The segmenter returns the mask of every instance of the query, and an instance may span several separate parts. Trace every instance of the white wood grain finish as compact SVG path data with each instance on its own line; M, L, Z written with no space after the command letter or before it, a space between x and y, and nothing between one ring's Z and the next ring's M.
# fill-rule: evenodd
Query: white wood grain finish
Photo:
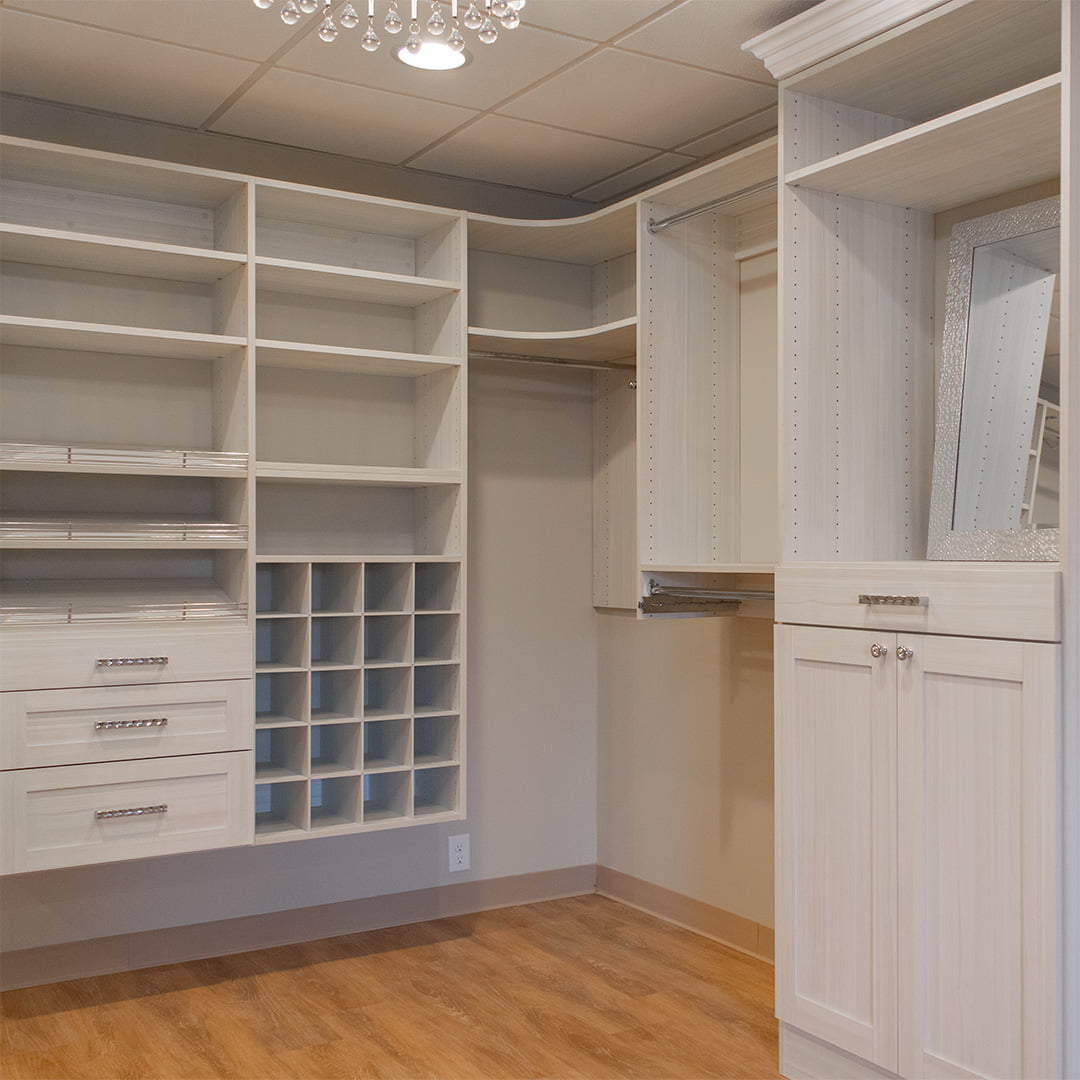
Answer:
M1059 1074L1053 1025L1057 979L1054 811L1057 802L1054 760L1059 650L1056 646L899 635L898 642L913 649L914 656L899 665L900 908L901 1072L905 1077L1047 1077Z
M251 679L144 686L116 686L63 690L16 691L0 695L0 769L25 768L240 750L250 748L253 707ZM151 719L168 721L163 726L97 728L95 724L133 724Z
M336 484L369 485L386 485L406 488L423 487L431 485L460 485L462 481L461 470L362 466L282 462L260 462L255 466L258 478L282 481L313 482Z
M404 352L398 353L360 348L323 346L305 343L283 342L261 339L256 341L257 361L260 365L312 370L334 371L411 378L420 378L431 373L460 367L461 359L455 356L430 356L418 353Z
M252 667L250 636L244 626L226 630L203 625L175 626L150 623L140 626L29 628L4 627L0 643L0 686L5 690L31 690L70 687L104 687L127 684L148 684L249 678ZM168 657L168 664L97 666L97 660L129 657Z
M847 1053L788 1024L781 1022L779 1026L779 1062L781 1075L789 1080L894 1080L896 1075L893 1071L880 1069L863 1059Z
M595 607L635 609L638 599L636 584L638 556L636 529L636 393L629 387L627 374L622 372L599 372L594 376L593 568L592 602Z
M579 330L545 331L509 331L469 326L469 347L471 351L492 352L540 358L550 358L597 363L619 362L632 365L635 361L637 329L637 318L627 318L603 325Z
M636 208L634 201L626 201L613 207L569 220L529 220L502 218L479 214L470 214L468 220L468 242L470 250L516 255L588 266L634 251Z
M877 17L896 22L894 26L808 68L785 77L784 87L852 106L920 122L1023 85L1060 70L1059 34L1060 6L1057 0L997 0L988 19L986 5L970 0L953 0L947 3L921 4L930 9L905 20L901 4L873 4ZM794 33L794 23L785 23L774 32L790 36L790 44L797 48L805 41ZM842 14L838 5L826 3L812 9L819 17Z
M1034 641L1059 641L1061 636L1061 580L1058 568L1028 564L996 564L992 570L970 563L897 562L891 563L784 563L776 569L776 618L782 622ZM859 594L927 597L930 603L916 607L859 604Z
M1058 152L1059 130L1060 75L1051 75L1037 82L841 154L826 161L788 172L786 178L790 184L881 203L897 204L932 213L1057 176L1060 168ZM989 142L994 144L996 153L982 157L979 168L972 170L971 162ZM933 161L933 170L928 175L925 162Z
M0 315L0 333L5 344L45 348L74 349L90 352L121 353L140 355L156 359L217 358L244 347L247 339L241 336L169 331L157 329L12 315Z
M777 683L777 957L777 1013L780 1019L882 1068L895 1071L897 1048L896 1011L895 695L896 665L891 656L872 657L871 644L895 645L893 638L859 631L779 626L776 631Z
M402 275L260 257L256 259L256 283L258 288L274 292L283 292L302 297L309 295L343 301L393 305L411 308L458 291L459 287L455 282Z
M639 540L642 562L699 563L736 561L738 557L739 425L732 414L739 399L738 266L734 259L735 221L718 214L705 214L650 236L643 230L641 259L642 295L641 353L639 357L638 466L640 475ZM661 218L668 210L663 204L648 203L642 213Z
M16 873L231 846L252 842L250 798L253 759L250 751L15 771L0 774L0 794L4 820L0 835L0 873ZM167 805L166 813L95 820L95 811Z

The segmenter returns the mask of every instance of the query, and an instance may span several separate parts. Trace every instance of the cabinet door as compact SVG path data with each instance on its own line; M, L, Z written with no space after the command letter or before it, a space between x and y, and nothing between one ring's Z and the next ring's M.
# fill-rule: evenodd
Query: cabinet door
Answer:
M1059 645L898 635L914 655L897 664L899 785L901 1070L905 1077L1045 1078L1057 1074L1054 1032L1055 943L1055 748Z
M777 1010L779 1019L891 1071L896 1069L896 1001L895 696L897 667L894 636L857 630L777 626Z

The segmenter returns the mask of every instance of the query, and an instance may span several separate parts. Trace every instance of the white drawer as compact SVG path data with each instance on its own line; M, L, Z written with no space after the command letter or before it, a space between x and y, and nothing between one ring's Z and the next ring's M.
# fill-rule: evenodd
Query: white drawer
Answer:
M247 751L172 758L13 771L0 775L0 873L16 873L248 844L253 841L253 755ZM119 814L141 808L144 813Z
M253 737L252 680L27 691L0 694L0 769L49 766L250 749Z
M1060 574L1056 564L1002 564L913 562L848 564L811 563L783 565L777 569L775 581L775 617L777 622L1053 642L1061 639ZM909 606L901 601L912 598L919 602Z
M19 690L251 678L253 673L252 638L246 624L222 629L193 625L176 627L154 624L142 626L106 627L63 627L5 628L0 639L0 690Z

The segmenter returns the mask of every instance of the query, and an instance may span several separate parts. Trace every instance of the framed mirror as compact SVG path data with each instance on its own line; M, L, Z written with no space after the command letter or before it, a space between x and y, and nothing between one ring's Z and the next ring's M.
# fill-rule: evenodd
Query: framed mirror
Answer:
M927 557L954 560L1049 561L1058 560L1061 410L1058 323L1060 263L1060 201L1055 197L956 224L951 238L936 429Z

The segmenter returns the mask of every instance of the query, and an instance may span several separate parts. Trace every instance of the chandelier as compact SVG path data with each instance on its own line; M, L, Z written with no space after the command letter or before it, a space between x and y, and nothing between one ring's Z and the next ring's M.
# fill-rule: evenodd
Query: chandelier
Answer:
M457 61L444 66L457 66L462 63L466 40L461 28L473 31L481 43L490 44L497 40L499 26L510 31L521 24L520 12L525 6L527 0L462 0L464 11L459 20L459 0L424 0L424 12L419 12L420 0L401 0L410 7L408 35L398 52L402 60L410 62L410 57L418 58L432 45L444 53L458 54ZM281 21L290 26L297 24L303 15L310 15L322 10L317 34L323 42L331 43L340 35L332 13L333 0L285 0L280 12ZM373 53L382 45L376 29L375 0L367 0L366 28L360 39L361 49ZM389 35L398 35L406 25L398 7L398 0L389 0L380 27ZM338 23L345 30L357 29L364 21L352 2L347 2L338 13ZM276 0L254 0L256 7L265 10L273 7ZM429 37L421 36L424 30Z

